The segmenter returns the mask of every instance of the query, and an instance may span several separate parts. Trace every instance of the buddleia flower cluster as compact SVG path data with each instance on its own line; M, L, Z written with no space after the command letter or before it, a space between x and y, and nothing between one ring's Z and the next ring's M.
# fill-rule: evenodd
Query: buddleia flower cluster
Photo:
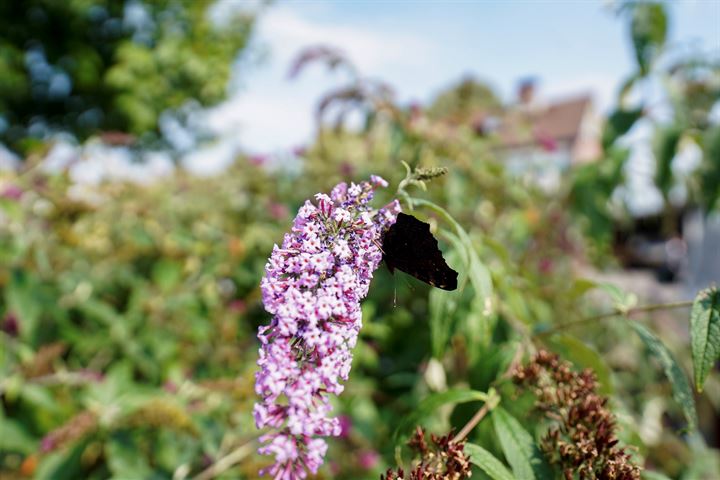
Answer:
M370 281L382 258L381 241L384 231L394 223L400 208L396 200L380 210L373 210L369 205L376 187L387 186L387 182L378 176L371 176L370 181L357 184L339 183L328 195L320 193L315 196L315 203L308 201L300 208L291 231L286 234L281 247L275 246L267 265L261 288L265 308L273 317L270 324L259 328L258 335L261 345L256 376L256 393L262 398L253 408L257 428L271 428L261 439L259 453L274 456L275 463L261 472L277 479L305 478L308 472L316 473L323 461L328 445L322 437L341 435L340 420L331 417L330 395L340 395L351 368L352 354L362 322L360 300L367 295Z

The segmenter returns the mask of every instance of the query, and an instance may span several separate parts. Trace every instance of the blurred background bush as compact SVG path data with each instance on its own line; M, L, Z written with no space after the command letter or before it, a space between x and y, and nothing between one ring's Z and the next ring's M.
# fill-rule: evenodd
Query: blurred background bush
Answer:
M341 438L332 440L322 478L376 478L394 462L409 418L441 433L462 426L479 407L473 402L424 413L416 409L425 396L455 387L512 394L502 378L518 348L548 347L579 367L593 368L620 422L622 441L633 446L637 463L675 479L718 478L720 384L713 374L696 398L699 429L688 428L688 406L672 401L673 385L626 322L611 318L564 327L596 315L641 304L684 301L720 277L720 62L720 3L693 3L712 22L707 44L687 48L671 37L674 16L690 6L651 2L587 3L582 10L621 27L633 64L610 101L598 107L594 95L568 91L554 98L541 95L537 78L524 78L509 99L477 76L466 75L422 102L409 100L333 45L333 34L346 39L342 26L327 28L323 37L289 15L306 5L231 1L30 0L0 3L0 472L3 478L77 479L254 478L267 459L256 456L252 442L257 435L252 420L257 327L268 321L258 289L272 244L280 243L302 201L339 183L382 174L392 186L376 204L390 199L409 167L448 167L449 174L412 193L444 207L470 235L459 239L445 217L419 205L415 213L434 225L449 263L461 272L462 290L445 293L380 267L363 308L363 326L348 387L335 406L344 426ZM283 45L296 57L282 65L282 87L303 98L306 79L333 78L311 102L315 113L276 109L277 104L247 101L268 91L237 88L276 53L262 42L263 21L282 25L278 37L304 31L308 45ZM687 309L632 317L656 331L688 373L691 369ZM276 148L262 148L277 130L257 131L263 110L280 125L296 122L304 141L278 133ZM469 438L503 458L492 428L482 422ZM530 420L531 400L505 405L532 432L541 427ZM486 6L476 28L492 23L495 7ZM383 47L360 35L372 59ZM417 71L438 70L429 56ZM520 2L511 6L518 12L536 9ZM316 64L326 65L333 74L317 73Z

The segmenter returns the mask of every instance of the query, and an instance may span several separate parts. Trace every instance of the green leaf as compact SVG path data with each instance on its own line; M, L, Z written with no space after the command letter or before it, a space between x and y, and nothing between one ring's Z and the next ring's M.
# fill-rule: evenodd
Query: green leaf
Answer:
M446 346L451 335L451 331L453 315L457 302L451 295L439 289L432 289L428 296L428 313L431 338L430 337L432 355L436 358L441 358L444 354Z
M613 301L615 309L621 312L625 312L637 304L637 296L632 293L627 293L617 286L613 284L604 282L598 285L603 290L608 293Z
M641 72L644 75L648 73L653 63L661 53L665 43L667 33L668 21L664 5L659 2L637 2L632 4L631 31L631 35L635 51L636 59Z
M43 457L35 474L34 478L38 480L73 480L84 477L81 461L82 454L88 444L87 439L76 443L70 447L50 454Z
M441 358L444 354L448 341L452 334L454 315L457 308L461 293L460 289L450 292L435 288L430 290L428 297L428 318L431 336L430 336L432 355L436 358ZM443 232L445 237L449 239L455 248L448 253L447 258L450 264L454 264L462 248L458 238L454 235L447 232ZM458 284L463 285L466 279L466 272L461 272Z
M671 480L670 478L665 475L661 473L647 470L643 470L641 473L641 478L644 480Z
M574 280L574 281L568 292L569 297L574 300L579 298L589 291L599 286L596 282L590 279L584 278L579 278Z
M672 161L675 157L680 140L683 133L683 129L676 125L666 127L658 128L653 139L653 152L656 162L655 183L666 199L673 184Z
M720 209L720 160L720 125L716 125L707 130L703 136L703 161L697 172L699 179L700 189L700 202L708 213L714 210Z
M183 267L180 262L167 259L161 259L153 265L152 276L153 282L160 287L160 289L166 292L170 290L177 285L182 277L182 271Z
M0 409L0 439L0 449L6 453L15 451L20 453L27 454L34 452L37 448L37 443L19 422L15 420L7 418L2 414L2 409Z
M618 102L621 106L626 104L629 96L637 82L641 77L638 73L634 73L625 80L621 85L619 89L618 98Z
M615 110L608 118L603 130L602 137L602 143L603 149L607 151L610 146L620 137L626 134L643 114L643 108L638 108L629 110L621 109Z
M503 450L504 455L511 466L515 477L526 480L553 478L550 468L543 458L532 437L522 426L518 420L502 408L496 408L492 415L495 431Z
M599 392L604 395L608 395L612 394L613 390L611 371L600 354L593 348L575 337L569 335L562 334L554 336L548 340L553 350L560 354L579 368L588 368L594 371L600 385Z
M470 443L466 443L464 446L464 451L469 457L471 462L478 467L493 480L515 480L515 478L510 471L506 468L504 464L494 456L490 452L478 445Z
M41 312L40 304L34 293L36 286L31 277L24 270L16 269L11 272L9 283L6 289L5 294L8 310L14 313L18 318L21 324L20 333L23 339L28 342L32 342L34 338Z
M714 364L720 357L720 291L716 286L700 291L694 302L691 313L691 341L694 377L695 389L702 391L706 379Z
M492 401L497 402L497 396L493 390L487 393L473 390L457 389L453 389L430 395L421 401L411 414L405 417L401 422L394 434L394 439L396 444L424 419L433 415L442 406L448 404L457 404L478 401L482 401L487 402Z
M638 322L631 322L630 324L653 355L659 360L672 387L673 393L673 398L679 403L688 422L688 428L693 431L697 426L697 416L694 398L688 379L676 361L669 349L655 336L646 328Z
M151 477L153 472L151 467L147 463L143 457L137 445L134 444L128 434L115 434L111 440L105 444L105 455L106 453L109 468L115 479L130 478L142 479Z

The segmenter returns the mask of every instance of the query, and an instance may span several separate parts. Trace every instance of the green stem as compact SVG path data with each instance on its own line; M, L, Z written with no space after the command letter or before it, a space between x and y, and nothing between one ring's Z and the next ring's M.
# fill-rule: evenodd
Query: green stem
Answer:
M626 309L616 309L610 312L605 313L569 322L560 323L547 330L534 334L535 337L540 337L547 336L562 330L604 319L611 318L618 316L629 316L638 313L645 313L663 310L691 307L694 302L691 300L661 304L657 304L642 306Z
M220 475L237 464L254 451L257 447L255 440L252 440L241 445L225 456L219 459L214 463L194 477L193 480L210 480Z

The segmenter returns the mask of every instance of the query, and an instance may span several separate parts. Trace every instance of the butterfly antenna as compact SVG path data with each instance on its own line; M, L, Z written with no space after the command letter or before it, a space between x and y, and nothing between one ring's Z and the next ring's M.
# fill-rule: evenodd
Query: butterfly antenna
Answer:
M374 238L372 241L379 250L385 255L385 251L383 250L382 245L378 243Z

